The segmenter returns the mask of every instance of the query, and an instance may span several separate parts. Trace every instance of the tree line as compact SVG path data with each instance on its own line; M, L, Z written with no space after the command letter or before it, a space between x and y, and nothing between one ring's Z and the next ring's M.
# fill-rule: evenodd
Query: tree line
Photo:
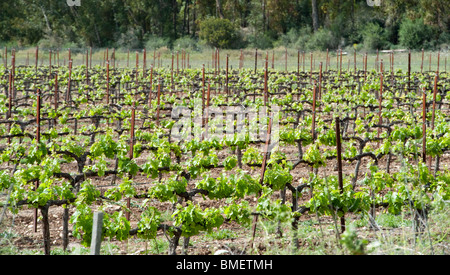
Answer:
M267 48L281 46L317 50L351 47L368 50L397 47L437 49L450 43L450 2L446 0L380 0L381 6L370 6L366 0L184 0L80 0L80 6L69 6L65 0L17 0L0 2L0 45L24 46L39 45L45 47L110 47L135 48L163 46L172 47L178 43L214 46L213 37L223 42L219 47L228 48L239 48L248 47ZM207 36L201 28L213 31Z

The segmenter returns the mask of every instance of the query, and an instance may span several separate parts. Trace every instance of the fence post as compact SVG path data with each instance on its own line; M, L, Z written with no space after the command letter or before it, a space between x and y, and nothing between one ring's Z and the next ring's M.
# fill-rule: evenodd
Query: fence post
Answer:
M94 214L93 221L93 225L91 243L91 249L90 254L93 255L100 255L100 250L102 238L102 234L103 216L103 212L95 212Z

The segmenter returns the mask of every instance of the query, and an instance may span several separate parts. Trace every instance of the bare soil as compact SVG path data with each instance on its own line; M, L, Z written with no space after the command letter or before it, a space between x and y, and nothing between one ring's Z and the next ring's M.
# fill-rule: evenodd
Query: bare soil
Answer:
M251 227L245 228L233 222L225 222L218 231L227 232L229 236L220 240L208 237L206 233L191 237L186 254L193 255L211 255L220 250L226 250L228 254L258 254L271 253L275 247L282 251L289 251L289 247L292 247L292 239L289 227L284 227L281 236L275 233L269 238L262 225L258 222L256 238L252 241L252 232ZM3 231L9 231L14 232L14 236L11 240L12 244L19 250L30 250L43 251L43 239L40 220L37 226L37 233L33 229L34 210L26 207L16 215L7 212L6 220L3 225ZM132 236L129 240L120 242L115 240L104 241L117 249L112 253L125 254L166 254L168 250L154 249L150 252L146 250L155 243L141 241ZM50 207L49 212L52 251L56 248L62 248L63 211L62 207ZM311 168L305 164L299 164L291 173L293 177L293 186L297 185L301 178L308 179ZM203 199L200 194L193 199L202 207L214 208L224 204L224 200L215 200ZM135 176L134 181L141 184L137 185L138 193L145 192L151 185L152 179L148 179L144 176ZM103 192L111 186L112 176L100 178L95 178L91 181ZM318 172L320 176L336 174L336 161L329 161L326 167L320 168ZM173 207L172 203L162 203L156 200L151 200L151 205L156 207L162 212L172 213ZM298 246L312 249L322 240L318 239L307 240L299 238ZM80 240L72 236L72 224L69 224L70 252L80 246ZM140 209L132 206L131 227L135 227L140 215ZM343 161L344 175L349 175L353 173L355 163L350 163ZM296 152L296 148L288 146L282 148L288 159L293 159ZM367 171L367 159L363 159L358 179L362 179ZM307 213L300 218L300 223L310 220L317 221L316 215ZM322 228L333 224L333 219L329 217L320 217ZM304 191L299 200L299 206L310 200L309 191ZM250 168L243 165L245 169L257 176L260 172L260 168ZM114 206L106 207L106 211L111 213L120 210L120 206ZM369 236L374 234L367 228L362 228L359 233ZM354 220L359 219L360 215L348 213L347 219ZM391 172L396 170L400 167L394 158L391 167ZM211 169L211 175L218 176L224 169ZM158 231L158 239L167 242L164 232ZM246 199L251 205L256 203L257 197L247 197ZM178 247L177 254L184 253L182 248L183 242L183 237ZM69 163L66 168L76 170L76 163ZM379 163L380 168L385 167L386 162L384 157ZM287 192L286 200L289 205L291 201L291 193ZM324 233L330 236L335 235L334 231L328 230ZM143 161L147 157L144 153L136 162ZM223 158L229 155L229 151L218 155ZM441 163L448 163L448 156L444 156ZM273 199L281 199L280 193L276 193ZM320 230L316 221L312 226L316 230ZM70 207L69 213L73 214L74 208ZM139 204L140 200L133 200L134 204ZM195 186L191 179L190 188ZM378 209L381 213L384 209Z

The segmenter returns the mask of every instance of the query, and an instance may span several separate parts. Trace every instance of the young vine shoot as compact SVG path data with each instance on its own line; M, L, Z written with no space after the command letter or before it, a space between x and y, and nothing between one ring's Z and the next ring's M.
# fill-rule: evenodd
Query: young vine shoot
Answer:
M270 66L270 54L261 51L255 57L255 68L230 68L227 55L212 66L189 67L184 59L180 68L173 57L170 66L163 66L150 57L141 64L119 67L114 64L114 56L108 52L105 64L91 66L86 51L86 64L74 66L70 56L66 65L44 65L14 66L14 51L7 65L0 65L0 186L2 209L15 213L34 208L34 229L40 222L46 255L51 249L49 208L63 208L63 247L69 247L69 231L87 247L91 244L94 211L104 211L102 238L120 241L135 238L152 241L162 231L169 243L169 254L176 254L181 242L199 234L219 229L228 222L241 227L256 230L258 220L289 221L294 231L300 219L333 216L340 224L339 233L346 231L345 216L353 212L372 221L371 226L376 230L375 209L398 213L413 208L417 233L422 231L429 210L440 210L450 199L450 171L448 165L450 145L450 78L447 71L428 71L394 70L387 62L379 61L376 68L331 68L327 60L314 70L304 69L305 55L300 53L298 70L277 70ZM142 58L142 52L136 52L136 59Z

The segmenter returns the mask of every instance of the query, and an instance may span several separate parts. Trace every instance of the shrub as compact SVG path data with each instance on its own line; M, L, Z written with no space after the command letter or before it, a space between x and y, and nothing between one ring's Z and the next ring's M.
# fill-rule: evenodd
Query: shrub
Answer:
M119 48L130 49L134 49L141 48L142 44L139 38L138 34L138 30L131 28L129 28L125 33L121 33L117 39L115 45Z
M300 29L295 29L293 28L289 30L286 34L282 34L276 42L274 42L274 47L285 47L290 48L305 49L307 41L311 36L312 32L311 27L307 26Z
M145 48L155 50L165 47L169 48L170 44L170 39L153 35L146 35L145 40Z
M319 50L323 51L327 49L333 49L338 48L339 44L339 40L333 34L330 30L324 29L320 28L322 29L320 29L313 33L306 43L305 47L310 50Z
M433 35L433 31L432 28L424 23L423 19L417 19L413 20L406 18L401 23L399 30L399 41L401 45L410 49L420 49L424 47L427 48L431 45L427 42L431 40Z
M207 44L213 47L222 48L232 48L234 44L239 37L237 29L228 19L214 18L211 17L204 20L200 23L200 30L199 35L200 39L204 40Z
M389 45L387 32L379 25L375 23L368 23L361 31L364 47L366 50L370 50L381 49L386 47Z
M248 35L247 37L248 47L251 48L264 49L268 49L273 47L273 40L268 33L262 33L260 34L252 35Z
M450 44L450 33L448 32L442 32L439 37L438 43L442 46L447 47L448 49L448 45Z
M62 39L56 36L45 36L36 44L41 48L48 49L55 48L59 48L61 47L63 43Z
M199 51L202 49L201 48L198 43L197 40L189 36L184 36L177 39L173 42L173 50L175 51L179 51L183 49L189 51Z
M274 47L286 47L290 48L294 46L298 39L300 35L300 31L294 28L291 28L287 33L280 35L280 36L277 41L274 42Z

